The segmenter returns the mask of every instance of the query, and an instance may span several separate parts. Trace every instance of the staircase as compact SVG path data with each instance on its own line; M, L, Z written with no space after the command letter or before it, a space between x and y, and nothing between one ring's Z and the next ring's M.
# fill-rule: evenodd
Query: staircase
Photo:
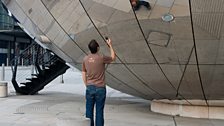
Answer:
M16 56L16 58L11 61L12 71L13 72L12 83L17 93L23 94L26 95L33 95L37 93L37 92L41 90L50 82L60 75L66 72L67 69L69 68L61 58L54 54L50 51L43 48L37 44L33 43L25 50L18 56ZM20 70L18 69L22 69L22 71Z

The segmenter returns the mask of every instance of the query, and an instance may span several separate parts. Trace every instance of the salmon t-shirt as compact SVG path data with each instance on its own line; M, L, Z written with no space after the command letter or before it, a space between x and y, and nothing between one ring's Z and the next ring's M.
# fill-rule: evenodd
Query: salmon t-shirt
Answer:
M98 54L90 54L86 56L85 55L82 66L82 71L85 72L86 72L87 80L87 85L94 85L98 87L104 87L105 85L105 64L108 64L112 62L112 57L105 56Z

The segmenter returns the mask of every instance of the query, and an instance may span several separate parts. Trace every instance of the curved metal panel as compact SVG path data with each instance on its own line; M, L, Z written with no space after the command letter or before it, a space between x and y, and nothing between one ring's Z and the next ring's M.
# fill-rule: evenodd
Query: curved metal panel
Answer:
M108 85L116 89L126 93L147 99L161 99L165 98L170 99L222 99L224 95L222 90L223 74L223 36L223 6L224 0L215 1L207 0L177 0L163 1L157 0L149 2L151 6L151 10L141 7L138 11L133 11L131 4L129 0L61 0L37 0L33 1L27 0L2 0L7 7L16 17L29 33L38 40L42 35L49 39L50 43L42 43L62 58L73 66L81 69L80 65L84 56L89 53L87 46L91 39L96 39L99 43L101 47L101 53L109 56L109 51L104 38L105 36L109 36L113 41L117 56L117 60L108 66L106 73ZM170 22L166 22L162 21L161 17L168 12L175 16L174 21Z

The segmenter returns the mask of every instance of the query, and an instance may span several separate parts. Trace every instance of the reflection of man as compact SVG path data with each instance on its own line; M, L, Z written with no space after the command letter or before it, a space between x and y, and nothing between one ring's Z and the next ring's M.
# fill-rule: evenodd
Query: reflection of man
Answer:
M91 52L92 53L88 55L84 58L82 68L82 74L83 80L87 88L86 89L86 118L90 118L91 124L91 126L94 126L94 106L96 103L96 126L104 126L104 112L103 114L106 96L105 79L105 64L112 63L110 62L114 61L116 56L112 46L112 43L110 39L109 40L108 38L107 43L110 49L111 55L110 57L106 56L102 56L98 53L100 48L96 40L91 40L88 46Z
M134 10L138 10L142 5L145 6L149 11L151 8L151 7L148 1L146 0L131 0L131 3Z

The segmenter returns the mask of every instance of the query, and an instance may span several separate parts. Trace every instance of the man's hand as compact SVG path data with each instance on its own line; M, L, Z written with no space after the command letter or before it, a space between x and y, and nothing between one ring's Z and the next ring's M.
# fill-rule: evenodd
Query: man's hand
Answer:
M110 38L109 37L106 41L109 47L113 46L112 45L112 42Z

